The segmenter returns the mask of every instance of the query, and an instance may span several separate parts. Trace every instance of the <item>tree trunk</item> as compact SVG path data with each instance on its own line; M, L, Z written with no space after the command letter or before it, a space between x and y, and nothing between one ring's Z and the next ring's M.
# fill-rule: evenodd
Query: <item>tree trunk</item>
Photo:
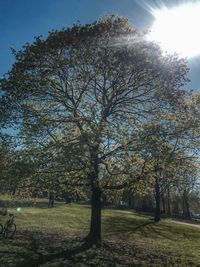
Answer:
M159 222L161 219L161 215L160 202L161 198L160 193L160 189L159 184L158 177L156 177L155 184L155 193L156 207L154 220L155 222Z
M187 219L191 219L191 215L190 211L189 202L187 198L186 205L186 217Z
M98 169L99 165L98 154L98 145L95 146L90 149L91 161L91 165L92 171L90 175L91 187L92 192L91 197L91 216L90 231L86 239L87 242L92 245L100 245L101 243L101 211L102 207L101 200L101 190L98 183Z
M12 196L15 196L16 190L16 189L15 187L12 191Z
M188 195L186 191L186 189L183 194L183 217L187 219L191 219L190 209L189 206Z
M134 198L132 194L132 192L129 199L129 206L132 210L134 207Z
M87 241L93 245L93 244L98 245L96 244L100 245L101 241L101 191L99 187L93 185L92 188L91 207L91 216L90 231L87 237Z
M163 193L162 196L162 211L164 215L166 212L165 203L165 199Z
M167 214L170 215L171 215L171 211L170 198L170 190L168 187L167 192Z

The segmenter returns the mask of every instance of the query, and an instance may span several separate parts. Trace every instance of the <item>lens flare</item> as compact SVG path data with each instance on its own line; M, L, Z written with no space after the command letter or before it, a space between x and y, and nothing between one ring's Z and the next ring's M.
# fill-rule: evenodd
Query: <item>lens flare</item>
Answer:
M156 9L151 12L155 18L154 23L148 36L148 40L158 42L162 49L163 50L169 53L177 53L181 56L191 58L196 56L200 54L200 34L199 30L200 20L200 2L192 2L185 4L172 8L163 7L162 9Z

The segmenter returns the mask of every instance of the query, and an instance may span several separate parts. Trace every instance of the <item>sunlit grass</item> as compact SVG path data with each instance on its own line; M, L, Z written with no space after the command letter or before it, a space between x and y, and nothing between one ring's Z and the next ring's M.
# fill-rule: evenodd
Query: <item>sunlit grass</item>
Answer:
M135 214L129 214L122 211L103 209L102 214L102 230L103 240L119 245L119 249L126 249L122 246L128 246L130 250L136 250L136 259L142 264L136 266L146 266L147 262L158 262L158 265L150 265L153 266L198 266L200 263L200 228L178 224L167 220L155 224L151 218L147 216L142 216ZM23 232L30 232L35 231L41 232L44 236L50 233L55 235L60 234L64 239L68 235L83 236L87 234L89 228L90 216L90 207L86 205L56 203L54 208L50 209L47 208L47 200L39 200L34 207L22 207L20 212L16 212L16 210L13 206L10 210L15 211L17 216L16 219L18 233ZM18 250L19 243L23 251L26 246L26 240L13 240L18 243L10 247ZM170 265L162 265L162 262L169 258ZM0 243L0 254L2 248Z
M83 206L73 205L57 204L55 208L51 209L45 208L32 207L22 208L16 219L20 229L27 229L33 228L31 229L48 230L71 231L79 232L80 231L88 230L89 220L90 208Z

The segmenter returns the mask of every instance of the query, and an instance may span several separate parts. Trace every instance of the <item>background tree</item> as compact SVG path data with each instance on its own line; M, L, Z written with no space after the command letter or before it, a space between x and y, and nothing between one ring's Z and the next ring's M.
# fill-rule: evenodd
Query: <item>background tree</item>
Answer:
M142 156L146 162L147 171L146 172L147 178L149 175L149 183L153 185L155 194L156 209L155 210L155 221L159 221L161 217L161 199L162 199L164 210L165 208L164 194L168 193L168 200L170 196L170 187L176 184L178 179L180 180L179 173L186 165L190 170L192 172L196 172L196 168L194 162L198 157L198 147L197 143L199 142L199 106L196 105L194 115L194 98L189 98L190 94L185 94L185 98L179 99L179 104L171 106L164 107L154 116L154 120L146 124L140 134L141 150L144 152ZM168 203L168 213L170 212L169 201Z

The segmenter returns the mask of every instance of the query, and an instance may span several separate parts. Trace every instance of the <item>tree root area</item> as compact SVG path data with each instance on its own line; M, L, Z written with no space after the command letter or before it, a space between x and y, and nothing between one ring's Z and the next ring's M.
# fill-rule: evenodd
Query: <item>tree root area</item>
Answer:
M84 236L72 234L54 233L45 233L38 231L26 232L18 232L13 239L0 239L0 267L49 267L84 266L153 266L185 266L179 261L174 262L173 255L171 255L167 252L156 250L155 251L151 248L147 246L142 246L136 243L124 240L120 240L115 237L105 238L100 246L92 246L84 241ZM193 265L185 265L189 267Z

